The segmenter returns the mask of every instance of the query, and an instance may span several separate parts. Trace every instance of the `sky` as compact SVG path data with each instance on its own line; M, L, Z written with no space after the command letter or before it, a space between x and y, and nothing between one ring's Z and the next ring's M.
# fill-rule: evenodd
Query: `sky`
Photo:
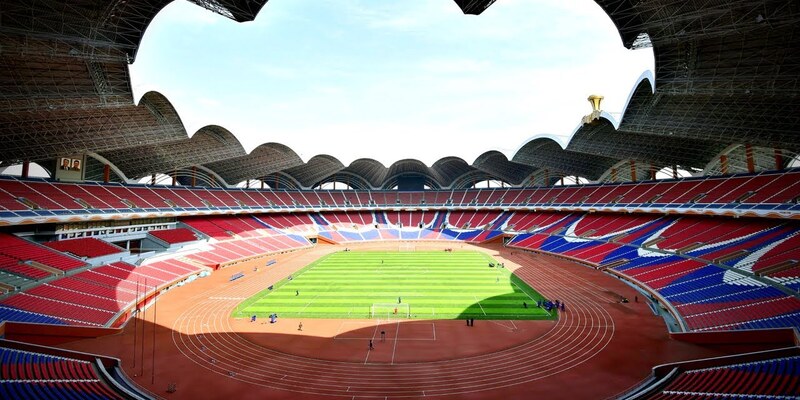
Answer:
M238 23L182 0L175 1L161 11L148 28L130 70L136 102L148 91L158 90L171 101L191 136L203 126L214 124L228 128L249 152L262 143L275 142L291 146L305 162L319 153L334 156L346 165L359 158L374 158L388 167L397 160L415 158L430 166L441 157L456 156L471 164L483 152L496 149L510 158L528 141L541 135L553 137L565 147L582 116L592 111L586 97L593 93L605 96L602 108L618 119L630 93L642 73L654 70L652 49L625 50L611 20L593 0L500 0L479 16L464 15L452 0L270 0L253 22Z

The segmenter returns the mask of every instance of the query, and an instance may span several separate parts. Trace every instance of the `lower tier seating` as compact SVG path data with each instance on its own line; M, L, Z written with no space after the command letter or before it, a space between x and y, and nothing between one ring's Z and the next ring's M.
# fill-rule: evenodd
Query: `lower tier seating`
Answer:
M96 365L87 361L22 350L0 347L0 398L7 399L125 399L100 379Z
M766 399L771 398L780 399L797 398L800 381L800 357L794 356L760 361L726 365L708 368L683 371L660 391L649 399L722 399L739 398Z
M687 328L694 331L787 327L800 327L800 301L796 287L800 287L800 269L789 268L776 270L781 276L753 274L759 271L770 272L784 265L792 266L797 256L797 246L800 242L800 225L790 221L761 220L745 221L732 219L654 216L647 220L640 217L626 222L628 216L588 215L568 217L553 225L514 237L508 246L542 251L567 256L610 269L656 291L682 316Z

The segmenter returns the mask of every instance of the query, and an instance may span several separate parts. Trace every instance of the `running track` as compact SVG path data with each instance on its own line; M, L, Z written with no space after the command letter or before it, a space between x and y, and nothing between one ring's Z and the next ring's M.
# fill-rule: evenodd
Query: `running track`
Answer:
M291 347L281 351L257 344L236 331L236 321L229 318L231 311L240 301L282 277L285 272L261 274L231 283L208 285L190 297L181 297L182 306L163 319L160 308L158 322L164 331L159 346L158 371L178 368L193 379L190 389L180 383L182 389L166 398L192 398L206 390L219 389L219 399L228 396L262 398L340 398L355 399L430 398L511 399L546 394L548 398L606 398L630 387L649 375L649 368L659 363L713 355L694 347L669 340L662 320L651 315L644 304L619 305L619 293L632 297L633 291L612 278L595 271L547 256L509 255L509 251L483 248L502 260L522 279L548 298L566 301L567 310L550 329L508 348L486 353L453 359L398 363L341 361L327 357L311 357L292 354ZM77 349L96 352L101 347L121 358L129 376L136 374L137 368L131 368L127 339L114 351L100 341L86 346L76 345ZM299 267L337 248L323 247L288 256ZM150 386L149 372L145 369L143 375L131 379L161 396L164 385L163 381ZM616 320L627 328L619 331ZM149 360L138 362L149 367ZM225 269L214 274L229 274Z

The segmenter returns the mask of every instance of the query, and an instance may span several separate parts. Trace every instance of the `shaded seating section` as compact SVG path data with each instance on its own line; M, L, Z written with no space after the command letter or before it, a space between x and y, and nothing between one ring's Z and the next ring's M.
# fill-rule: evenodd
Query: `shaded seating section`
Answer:
M562 219L541 216L546 222L557 221L517 236L508 244L513 247L539 250L570 257L612 270L656 291L682 315L688 329L697 331L783 327L800 327L800 299L781 290L781 286L793 288L800 279L796 269L780 269L796 260L800 228L795 222L780 220L743 220L699 217L607 215L599 214L563 215ZM752 274L757 267L768 272L762 280ZM517 213L510 221L520 221L537 216L522 216ZM785 273L780 277L774 277L778 273Z
M86 183L82 185L66 184L61 185L62 190L70 193L75 196L80 198L88 202L88 199L97 199L97 202L92 201L90 204L100 209L111 209L122 210L130 208L134 204L130 202L126 203L122 200L133 196L125 194L125 197L120 197L120 191L112 191L113 186L109 185L103 185ZM68 187L80 187L87 194L86 196Z
M0 301L0 321L38 322L94 326L106 326L122 311L133 305L137 297L177 281L200 271L201 267L179 260L172 259L159 261L141 266L136 266L121 262L105 265L70 276L61 278L33 288Z
M0 398L7 399L124 399L102 380L95 364L87 361L22 350L0 347Z
M15 291L19 288L24 287L35 284L36 280L28 278L18 274L8 272L4 270L0 266L0 295Z
M147 232L150 234L150 235L167 244L178 244L198 240L197 236L191 230L184 228L177 228L173 229L157 230Z
M70 321L65 321L48 315L40 314L8 307L0 305L0 321L10 321L30 323L38 323L60 325L68 325Z
M683 371L669 382L663 389L648 398L653 399L692 399L751 398L755 399L770 398L781 399L796 398L800 384L800 357L794 356L760 361L750 362Z
M48 272L43 270L24 266L23 263L32 261L62 271L69 271L86 266L84 262L49 249L46 247L33 243L10 234L0 233L0 257L0 267L4 270L9 272L18 273L23 276L33 279L39 279L52 275ZM19 264L14 264L12 260L16 260Z
M717 208L747 210L799 210L800 206L797 202L800 189L800 169L786 171L710 177L696 177L666 180L531 188L522 189L492 188L463 190L395 193L363 191L297 191L242 189L217 189L87 183L77 184L34 180L21 180L10 177L0 177L0 212L9 211L13 215L26 212L44 215L53 215L48 210L58 214L85 213L87 209L113 209L127 212L140 209L192 210L199 209L249 209L253 207L278 208L313 208L324 204L329 207L418 205L439 206L508 206L519 205L565 207L573 206L702 209L712 207Z
M28 265L16 258L4 255L5 254L0 253L0 270L4 271L8 273L32 280L36 280L52 276L52 274L46 271Z
M124 249L112 244L96 238L80 238L75 239L56 241L44 243L44 245L52 249L62 252L66 252L81 257L86 257L91 258L114 254L124 252Z
M98 326L102 326L115 316L113 312L92 307L41 297L24 292L12 296L0 302L0 305L10 308L18 309L40 314L49 315L76 325Z

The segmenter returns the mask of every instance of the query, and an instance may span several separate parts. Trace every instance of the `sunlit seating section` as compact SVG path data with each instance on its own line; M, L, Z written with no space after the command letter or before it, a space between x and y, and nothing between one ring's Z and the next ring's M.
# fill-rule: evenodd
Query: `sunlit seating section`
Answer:
M137 296L143 297L145 293L175 282L200 271L201 267L182 261L173 259L137 266L121 262L105 265L70 276L51 281L11 296L0 302L0 321L4 320L82 325L103 326L111 322L118 313L133 304Z
M148 232L150 235L167 244L176 244L194 241L198 240L197 236L191 230L184 228L176 228L174 229L156 230Z
M0 255L7 257L4 259L15 259L23 263L27 261L33 261L63 271L69 271L83 267L87 264L79 260L49 249L46 247L33 243L10 234L0 233Z
M75 239L48 242L43 245L61 252L67 252L80 257L86 257L91 258L104 256L124 252L122 248L96 238L81 238Z
M259 236L223 241L210 244L212 249L187 255L188 257L204 265L213 266L230 262L254 257L266 254L299 249L310 246L310 242L302 236L290 234L284 234L265 227L263 232L266 236Z

